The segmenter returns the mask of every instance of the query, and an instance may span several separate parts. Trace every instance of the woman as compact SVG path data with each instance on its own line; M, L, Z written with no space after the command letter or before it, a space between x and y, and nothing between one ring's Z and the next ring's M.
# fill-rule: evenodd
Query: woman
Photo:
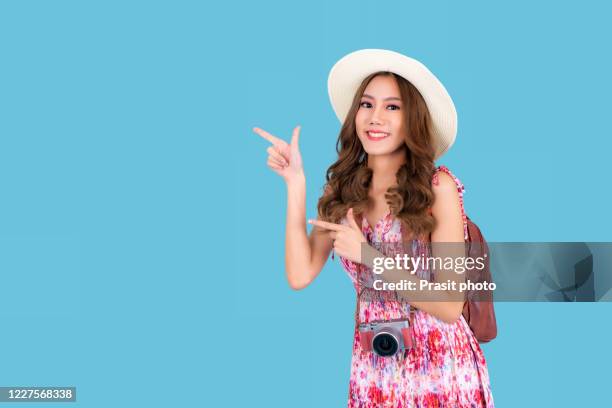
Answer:
M371 266L362 256L362 245L404 242L462 242L468 237L462 198L463 186L445 166L435 167L434 163L454 142L456 131L456 113L452 101L443 86L431 72L416 60L388 50L360 50L345 56L332 69L327 83L333 107L342 124L337 146L338 159L327 171L325 191L318 203L319 219L308 221L315 226L308 237L305 219L305 179L298 144L300 128L296 126L289 144L259 128L253 130L273 144L268 149L268 166L287 181L288 203L286 237L286 271L289 284L294 289L305 288L316 278L332 251L340 257L343 266L361 294L359 274L362 265ZM462 315L463 301L455 299L432 302L418 301L403 293L398 297L389 297L388 293L370 293L368 300L358 296L348 403L348 407L493 407L493 402L485 359L476 339ZM413 347L384 358L363 347L360 341L359 323L403 318L411 321Z

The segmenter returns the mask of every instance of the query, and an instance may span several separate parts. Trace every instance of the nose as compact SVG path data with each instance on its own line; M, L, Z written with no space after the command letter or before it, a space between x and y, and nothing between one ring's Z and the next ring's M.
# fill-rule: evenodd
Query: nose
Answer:
M380 125L383 123L384 110L380 110L384 108L381 106L377 106L376 108L371 110L371 114L369 122L370 126L375 124Z

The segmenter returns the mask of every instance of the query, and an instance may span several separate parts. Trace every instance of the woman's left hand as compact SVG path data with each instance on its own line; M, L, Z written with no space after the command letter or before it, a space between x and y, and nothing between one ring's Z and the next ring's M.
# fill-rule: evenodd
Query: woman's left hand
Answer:
M356 222L354 217L352 207L347 211L347 219L350 225L337 224L319 220L308 220L309 223L324 229L328 230L333 241L333 248L339 256L357 263L362 263L362 245L367 241Z

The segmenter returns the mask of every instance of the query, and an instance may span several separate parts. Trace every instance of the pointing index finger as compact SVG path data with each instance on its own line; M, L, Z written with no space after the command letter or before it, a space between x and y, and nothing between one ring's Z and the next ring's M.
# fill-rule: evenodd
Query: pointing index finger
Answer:
M254 126L253 131L262 137L275 145L276 145L283 141L262 129L255 127Z
M308 222L313 225L326 229L333 231L340 231L345 228L345 226L324 221L318 220L309 220Z

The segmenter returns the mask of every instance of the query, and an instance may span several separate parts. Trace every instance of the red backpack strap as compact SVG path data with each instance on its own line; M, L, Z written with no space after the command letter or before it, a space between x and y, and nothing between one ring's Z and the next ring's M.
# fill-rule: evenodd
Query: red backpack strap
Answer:
M465 189L463 184L446 166L442 165L435 169L432 179L432 184L437 185L439 184L438 176L441 171L449 175L455 182L459 194L459 198L462 216L464 228L464 239L467 241L469 238L467 217L465 213L464 206L464 201L463 197Z

